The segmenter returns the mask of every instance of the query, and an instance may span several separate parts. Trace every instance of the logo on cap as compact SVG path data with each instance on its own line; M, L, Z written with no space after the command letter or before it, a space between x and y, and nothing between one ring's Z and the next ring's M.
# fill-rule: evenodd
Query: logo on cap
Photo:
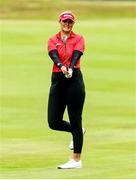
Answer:
M73 12L66 11L62 13L61 13L59 17L61 21L62 19L62 21L68 19L69 19L73 21L75 21L75 18L73 14L71 13Z

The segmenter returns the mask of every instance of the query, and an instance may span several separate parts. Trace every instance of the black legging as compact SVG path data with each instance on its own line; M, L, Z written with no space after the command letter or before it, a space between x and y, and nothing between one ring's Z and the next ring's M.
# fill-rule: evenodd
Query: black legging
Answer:
M84 103L85 95L85 89L82 75L81 70L77 69L75 70L74 70L72 78L67 79L61 72L55 73L54 71L52 74L51 84L49 96L48 107L48 120L49 126L50 128L55 130L71 132L73 137L74 147L74 153L81 153L82 149L83 142L82 123L82 111ZM63 120L63 116L66 106L68 111L69 119L70 123L66 121Z

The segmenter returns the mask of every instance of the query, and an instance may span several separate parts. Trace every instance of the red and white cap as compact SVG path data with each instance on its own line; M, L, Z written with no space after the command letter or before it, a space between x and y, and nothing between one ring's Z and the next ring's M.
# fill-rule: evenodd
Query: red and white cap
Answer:
M70 11L64 11L66 12L62 12L59 16L59 19L63 21L67 19L69 19L73 21L74 22L75 21L75 17L73 13Z

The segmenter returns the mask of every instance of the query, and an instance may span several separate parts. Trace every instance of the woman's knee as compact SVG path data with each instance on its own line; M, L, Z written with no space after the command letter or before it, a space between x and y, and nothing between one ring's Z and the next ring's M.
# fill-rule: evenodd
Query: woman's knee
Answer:
M57 123L54 121L48 121L49 128L55 130L57 129Z

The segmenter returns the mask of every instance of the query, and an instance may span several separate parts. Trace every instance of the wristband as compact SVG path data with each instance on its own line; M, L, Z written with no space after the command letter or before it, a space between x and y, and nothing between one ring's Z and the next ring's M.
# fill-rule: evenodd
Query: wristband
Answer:
M57 63L57 65L60 69L63 65L62 63Z

